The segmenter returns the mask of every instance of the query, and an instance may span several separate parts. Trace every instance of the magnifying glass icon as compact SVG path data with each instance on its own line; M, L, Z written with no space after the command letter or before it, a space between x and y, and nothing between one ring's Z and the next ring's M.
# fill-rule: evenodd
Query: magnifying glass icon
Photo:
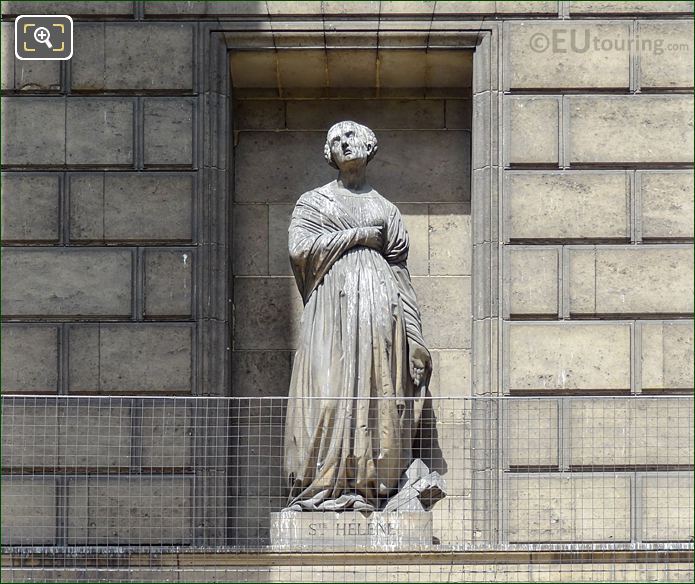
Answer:
M46 27L37 27L34 32L33 35L36 42L46 44L48 48L52 48L52 45L50 41L50 33Z

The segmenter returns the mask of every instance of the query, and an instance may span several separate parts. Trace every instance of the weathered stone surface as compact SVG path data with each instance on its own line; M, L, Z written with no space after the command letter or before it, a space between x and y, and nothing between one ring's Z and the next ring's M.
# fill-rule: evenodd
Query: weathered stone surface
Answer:
M630 541L630 478L626 476L592 477L585 476L551 475L513 476L508 479L508 539L513 543L589 541Z
M569 311L578 313L596 314L596 255L595 246L569 247L569 281L565 281L564 285L569 287Z
M273 276L284 275L292 275L292 271L289 258L288 247L288 231L294 204L287 204L275 203L268 206L268 227L269 231L268 244L268 255L269 253L268 266L269 274Z
M433 396L443 396L468 397L471 392L471 357L470 350L432 350L433 371L429 387Z
M128 16L133 14L133 5L131 1L107 1L49 1L45 2L27 1L10 1L2 3L2 15L40 14L68 14L74 17L86 15L118 16Z
M286 396L288 392L291 372L292 352L275 350L269 351L258 350L250 351L237 351L232 351L232 381L231 394L235 397L263 397Z
M506 100L510 117L508 137L508 162L512 164L558 164L559 103L557 99L546 97L525 97L511 97Z
M267 51L230 51L230 60L231 77L237 96L248 95L254 97L278 97L277 80L277 58L275 52Z
M403 221L408 232L410 245L407 264L411 276L426 276L429 272L429 260L430 244L428 218L428 206L425 204L403 203L397 205L401 214Z
M472 126L472 100L468 99L447 99L445 105L445 125L447 129L466 129L470 130Z
M692 541L694 532L693 509L693 474L685 472L667 473L651 474L640 477L642 508L642 531L641 536L643 541Z
M569 101L570 131L569 136L569 163L685 163L693 161L693 96L681 95L657 96L641 95L637 96L594 96L588 97L570 96Z
M507 173L505 194L508 210L507 214L506 235L511 239L559 239L614 238L625 239L629 237L629 198L630 186L627 174L622 172L596 172Z
M96 250L13 248L3 252L2 264L5 281L3 288L3 311L6 316L78 316L85 317L130 315L131 305L132 252L128 250Z
M430 274L434 276L471 275L472 250L471 235L471 209L469 204L464 203L436 204L429 205L429 262Z
M590 296L582 299L575 291L574 299L578 300L579 307L570 303L570 313L580 314L582 308L589 308L591 303L591 295L595 295L595 314L693 313L693 284L691 275L693 271L693 252L691 247L640 246L642 247L596 247L595 252L595 277L594 290L580 282L581 289ZM583 274L570 271L570 290L575 284L572 276L583 276Z
M63 165L65 161L65 100L61 98L49 98L5 97L1 99L2 127L3 132L2 147L2 163L6 165Z
M24 392L41 393L56 393L58 384L58 331L56 326L20 324L7 323L2 326L2 393Z
M569 404L570 412L569 416L570 424L569 465L573 466L588 467L602 466L617 467L636 465L687 465L693 456L693 403L691 398L665 397L645 400L613 399L571 400Z
M72 393L186 393L191 391L192 332L189 325L144 325L120 324L103 325L71 325L70 334L69 388Z
M445 481L447 496L460 497L466 497L471 495L473 465L470 448L471 440L471 428L468 411L460 401L454 405L442 403L433 404L434 415L436 426L432 428L425 424L423 434L423 450L419 453L428 468L439 473Z
M1 204L2 230L2 242L56 242L59 238L59 218L60 194L59 175L7 173L2 175L2 200Z
M189 317L192 313L192 290L193 250L189 248L174 250L146 250L145 255L144 292L145 299L144 310L144 317L170 316Z
M273 246L273 255L277 257L283 253L287 259L287 227L289 223L289 216L283 232L273 233L273 229L280 228L277 224L269 225L269 210L267 205L261 204L235 204L231 215L233 220L232 235L233 244L232 269L235 275L269 275L269 245ZM280 267L278 259L275 258L276 268ZM274 217L273 223L282 223Z
M145 400L142 405L141 414L141 465L145 468L182 468L190 465L192 458L192 448L194 424L189 405L185 401L165 400Z
M60 61L22 61L16 58L14 52L14 23L2 22L2 61L3 65L0 80L0 86L4 89L27 91L56 91L60 89Z
M145 15L228 15L232 16L249 15L256 15L265 16L269 13L264 2L254 1L242 1L197 0L193 1L149 1L145 2Z
M452 349L460 349L471 348L471 282L469 277L413 277L412 280L421 312L423 328L423 334L429 348Z
M131 412L127 404L122 404L116 398L112 403L91 400L79 403L69 402L59 409L60 423L60 435L58 439L60 446L58 464L65 467L107 470L111 467L129 468L131 461Z
M558 465L559 433L558 402L554 400L536 398L525 400L512 400L505 403L503 434L506 441L505 449L506 457L506 464L512 467L549 467Z
M193 30L190 24L128 23L106 23L96 24L76 24L74 33L75 51L72 61L72 90L191 90L193 81L192 64L192 49ZM164 61L168 66L162 67Z
M134 104L132 99L83 97L72 97L67 100L66 121L67 136L66 141L66 163L76 165L132 165L134 156L133 127Z
M70 180L70 238L77 241L147 241L151 242L168 241L190 241L192 237L193 192L194 188L193 178L190 174L107 173L73 175Z
M298 130L325 130L334 124L346 119L350 119L376 130L409 129L441 129L445 127L444 119L445 105L444 100L370 100L341 99L339 100L291 100L287 102L287 128Z
M693 20L673 21L651 21L645 20L640 22L639 28L640 66L640 85L644 88L693 88Z
M30 398L26 400L21 399L8 399L4 402L2 414L2 465L5 470L12 468L49 468L57 466L59 459L60 429L61 420L60 411L56 400L35 401Z
M193 162L193 111L194 103L192 99L172 98L163 98L159 99L149 98L144 101L144 123L145 129L144 160L146 166L159 166L180 165L191 166Z
M282 89L282 95L288 97L323 97L327 92L328 81L325 50L308 49L300 51L278 51L277 56L277 82Z
M620 14L630 13L639 14L643 13L647 14L652 13L677 13L692 14L693 8L693 1L624 1L620 0L616 1L598 1L570 0L570 14L579 14L613 13Z
M362 513L356 511L334 512L308 512L283 511L271 514L271 545L273 550L282 551L294 550L343 552L364 550L429 548L432 544L432 514L426 511L414 512L403 511L390 513L376 512L367 517Z
M473 528L473 504L470 496L466 497L456 497L448 496L432 508L433 520L433 535L444 545L465 546L475 542L480 533ZM432 578L432 565L427 565L429 578L422 578L428 580ZM463 579L472 579L476 577L472 573ZM484 572L479 572L477 577L481 577Z
M434 14L439 15L452 15L474 13L480 14L495 13L495 2L491 1L452 1L447 0L435 2Z
M234 102L233 111L235 118L235 129L240 131L247 130L272 130L285 129L286 124L285 119L285 111L287 102L278 100L238 100Z
M235 278L234 289L234 309L235 313L234 328L235 349L244 350L258 350L269 349L284 350L296 348L302 308L302 302L293 279L289 277L280 277L276 278Z
M626 324L573 323L533 324L514 323L509 326L508 375L507 390L544 390L567 389L615 390L630 388L630 326Z
M558 315L558 289L559 251L555 248L517 247L511 245L508 249L509 270L508 283L509 311L510 315Z
M694 206L693 175L692 171L679 172L659 171L640 173L642 234L643 238L664 238L693 237L693 224L695 223Z
M130 477L122 478L110 477L108 478L71 479L68 484L68 512L67 537L70 542L79 545L96 545L148 544L173 545L190 543L194 534L191 522L192 488L190 479L175 477L146 477L140 478Z
M641 326L642 347L641 360L641 384L643 389L693 389L693 369L692 365L694 357L693 328L693 321L671 321L669 322L644 322Z
M499 13L516 13L514 14L525 13L557 14L558 9L558 1L512 1L506 0L502 2L496 2L496 12Z
M614 47L629 47L630 27L626 22L599 22L583 23L569 22L560 27L552 22L527 21L523 22L511 22L506 26L510 44L507 48L509 63L509 86L513 89L548 88L628 88L630 79L630 50L602 50L602 43L609 43ZM510 4L504 1L503 6Z
M4 91L8 89L14 89L14 27L12 23L6 22L0 23L0 57L2 60L3 66L0 72L0 88Z
M469 199L469 163L470 133L463 131L441 132L424 130L419 132L382 131L378 133L380 151L370 164L370 183L388 199L409 202L428 200L432 202L461 202ZM235 201L240 202L271 202L294 203L303 192L332 180L333 172L322 157L325 134L321 132L240 132L238 145L235 151ZM275 163L269 168L267 159L272 159Z
M5 476L2 480L2 511L0 515L2 519L2 545L50 545L55 544L56 532L56 490L55 481L50 478L18 478Z

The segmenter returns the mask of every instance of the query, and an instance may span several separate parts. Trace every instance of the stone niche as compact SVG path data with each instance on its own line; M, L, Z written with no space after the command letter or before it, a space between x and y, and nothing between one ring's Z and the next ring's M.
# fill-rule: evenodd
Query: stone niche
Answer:
M422 312L425 337L433 355L434 373L430 388L433 396L470 396L471 312L471 115L472 51L458 49L404 48L233 50L229 52L233 100L232 257L234 311L231 396L254 397L287 396L302 304L289 265L287 231L294 204L303 191L336 178L335 172L322 158L326 131L335 122L348 119L370 126L377 135L380 150L369 166L370 184L401 209L412 242L408 264ZM282 474L282 406L266 402L264 407L240 414L237 444L233 450L231 527L232 539L238 545L267 545L271 511L278 511L286 501ZM464 518L471 490L465 478L468 457L458 445L470 429L463 402L451 402L460 412L432 412L441 452L429 453L429 465L447 480L448 497L434 506L434 537L443 543L469 539L460 520L452 524L451 513ZM433 411L444 408L444 402L434 405Z

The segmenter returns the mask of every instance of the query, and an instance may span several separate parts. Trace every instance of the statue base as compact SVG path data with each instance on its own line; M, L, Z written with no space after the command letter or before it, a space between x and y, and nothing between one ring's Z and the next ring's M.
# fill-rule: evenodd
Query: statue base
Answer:
M341 512L329 511L282 511L271 513L271 546L274 551L352 551L374 549L391 551L430 548L433 542L432 535L432 513L427 511L372 512L346 511Z

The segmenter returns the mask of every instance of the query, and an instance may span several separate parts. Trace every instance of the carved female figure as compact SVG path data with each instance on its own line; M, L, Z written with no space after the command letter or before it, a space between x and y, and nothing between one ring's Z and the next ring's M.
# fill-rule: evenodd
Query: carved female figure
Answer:
M377 140L371 129L350 121L336 124L328 132L324 151L327 161L340 172L336 180L303 194L295 207L289 229L289 253L296 281L304 302L299 345L292 374L285 432L285 469L290 485L289 510L377 509L397 489L398 481L413 458L413 442L421 409L421 400L404 399L421 396L431 374L431 357L423 339L420 315L406 264L409 246L408 236L398 209L367 184L365 167L377 152Z

